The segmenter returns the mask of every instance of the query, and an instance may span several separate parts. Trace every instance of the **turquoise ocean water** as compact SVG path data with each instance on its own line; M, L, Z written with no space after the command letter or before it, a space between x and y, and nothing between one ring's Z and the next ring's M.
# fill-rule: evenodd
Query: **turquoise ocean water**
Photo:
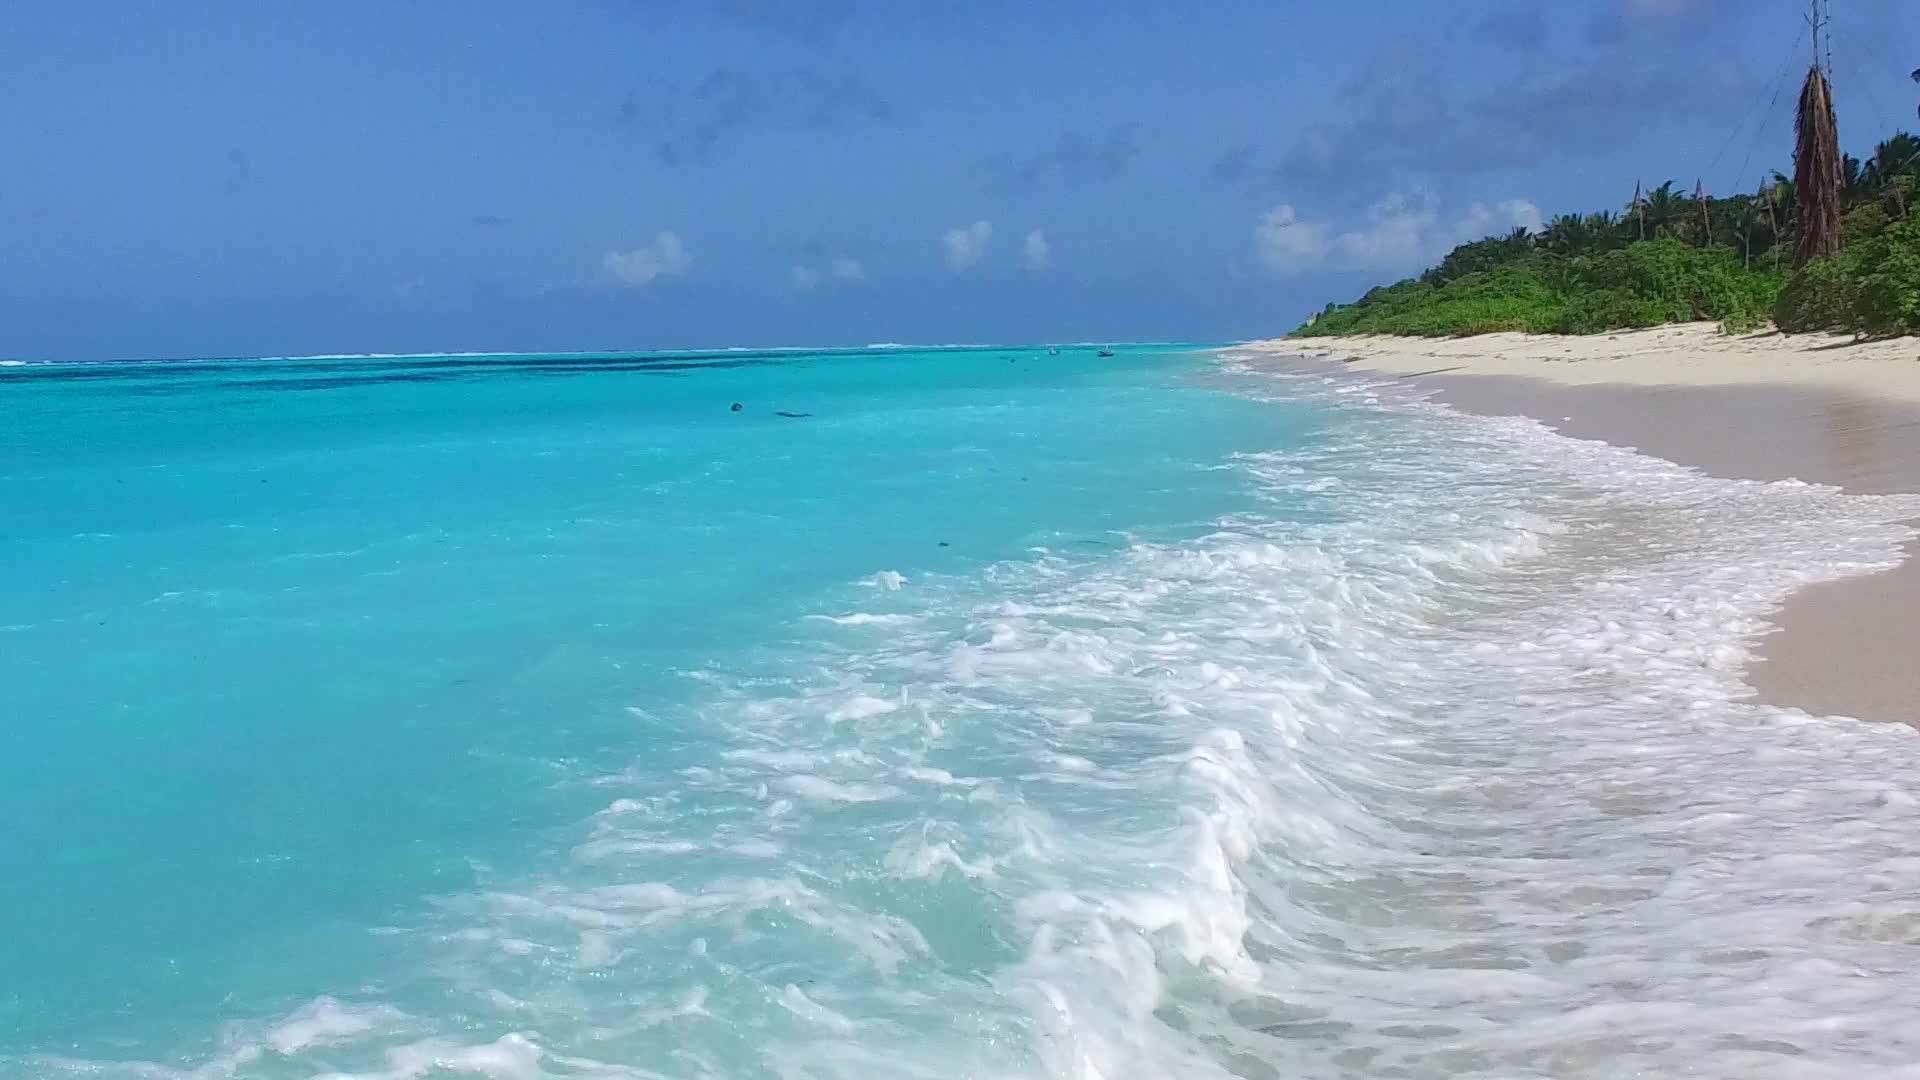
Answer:
M1913 939L1891 940L1846 882L1899 875L1912 741L1744 703L1737 675L1748 634L1793 583L1886 563L1915 507L1799 486L1725 483L1515 421L1474 420L1320 374L1275 375L1193 347L1082 347L291 359L24 366L0 375L0 1075L138 1077L589 1077L1585 1075L1703 1061L1712 1075L1892 1067L1917 1037L1885 1034L1902 1006L1844 999L1847 966L1913 992Z

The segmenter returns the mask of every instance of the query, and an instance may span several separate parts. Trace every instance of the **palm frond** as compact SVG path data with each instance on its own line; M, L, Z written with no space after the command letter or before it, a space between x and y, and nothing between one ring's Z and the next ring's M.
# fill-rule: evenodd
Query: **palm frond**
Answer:
M1842 203L1844 191L1844 176L1830 85L1823 71L1817 65L1810 70L1800 96L1795 119L1796 144L1794 189L1796 198L1794 264L1797 269L1816 259L1837 253L1842 235Z

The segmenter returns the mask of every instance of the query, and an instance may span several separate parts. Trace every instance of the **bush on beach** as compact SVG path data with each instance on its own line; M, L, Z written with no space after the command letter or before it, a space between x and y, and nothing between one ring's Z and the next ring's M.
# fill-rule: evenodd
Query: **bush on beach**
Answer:
M1536 231L1521 230L1460 245L1419 277L1376 288L1351 304L1329 304L1293 336L1314 337L1377 334L1441 337L1497 332L1591 334L1683 322L1716 321L1729 333L1751 332L1772 322L1785 333L1846 332L1869 336L1920 335L1920 141L1902 132L1881 144L1866 162L1847 158L1846 210L1839 253L1790 273L1795 200L1792 180L1778 173L1758 193L1723 199L1690 198L1676 193L1670 181L1634 203L1627 214L1562 215Z

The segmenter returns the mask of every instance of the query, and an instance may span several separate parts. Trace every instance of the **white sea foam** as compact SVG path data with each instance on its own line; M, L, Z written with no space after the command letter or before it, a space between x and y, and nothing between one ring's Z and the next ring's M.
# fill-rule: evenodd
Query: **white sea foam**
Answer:
M372 1031L382 1023L398 1016L393 1010L377 1009L351 1009L330 998L321 998L300 1009L267 1032L264 1042L273 1052L284 1056L316 1046L331 1045Z
M846 626L896 626L909 624L915 621L916 616L901 614L855 612L845 615L837 616L819 615L809 616L810 619Z
M858 721L898 711L902 704L898 701L880 699L866 694L855 694L836 707L828 714L830 719L838 721Z
M809 801L852 803L876 802L892 798L900 794L899 790L888 786L856 783L839 783L815 775L803 774L782 778L780 788Z
M1239 390L1344 399L1352 419L1303 449L1246 454L1234 462L1276 510L1224 522L1209 536L1078 561L1050 554L969 577L922 576L913 623L853 625L749 678L712 671L701 715L727 746L692 768L607 778L620 797L582 826L570 860L483 894L449 897L419 936L437 950L446 1008L288 1017L271 1075L556 1077L705 1076L837 1077L1900 1076L1920 1057L1919 741L1911 729L1816 718L1751 702L1738 673L1770 610L1796 585L1892 564L1920 498L1848 496L1812 485L1723 481L1515 420L1464 418L1360 384L1247 382ZM96 1064L104 1077L246 1075L274 1038L253 1033L247 1062L157 1073Z

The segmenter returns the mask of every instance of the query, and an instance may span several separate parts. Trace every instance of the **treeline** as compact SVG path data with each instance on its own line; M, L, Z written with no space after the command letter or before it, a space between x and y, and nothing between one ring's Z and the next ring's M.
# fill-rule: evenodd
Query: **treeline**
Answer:
M1332 304L1295 332L1297 337L1372 334L1458 336L1500 331L1583 334L1713 319L1731 333L1756 329L1770 320L1787 332L1834 331L1889 336L1920 333L1920 141L1903 132L1880 144L1869 159L1845 158L1844 239L1839 255L1791 271L1796 201L1794 180L1777 172L1754 194L1720 198L1683 194L1670 181L1635 199L1624 214L1558 215L1536 233L1524 229L1460 245L1422 276L1372 290L1354 304Z

